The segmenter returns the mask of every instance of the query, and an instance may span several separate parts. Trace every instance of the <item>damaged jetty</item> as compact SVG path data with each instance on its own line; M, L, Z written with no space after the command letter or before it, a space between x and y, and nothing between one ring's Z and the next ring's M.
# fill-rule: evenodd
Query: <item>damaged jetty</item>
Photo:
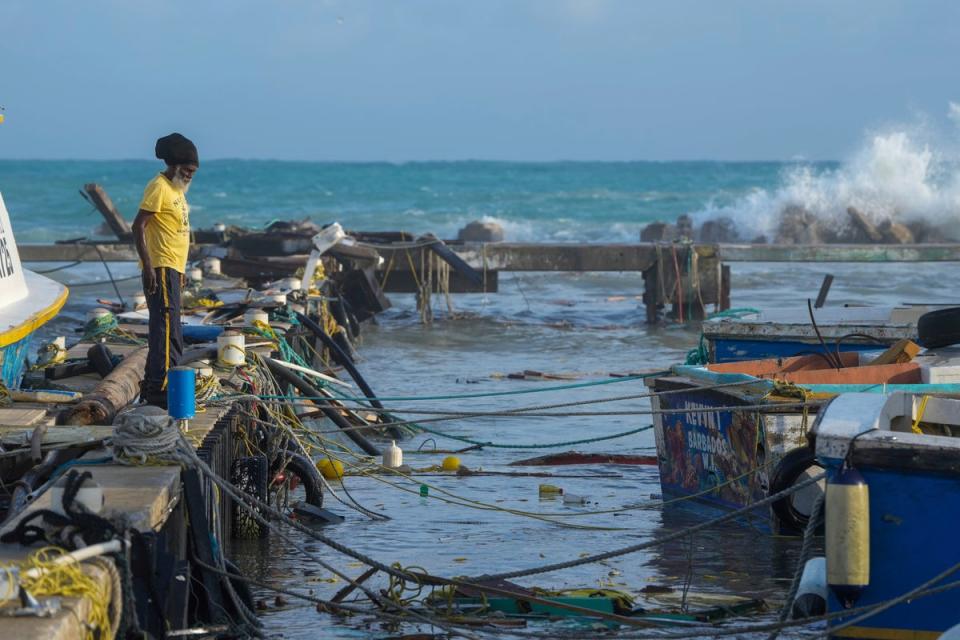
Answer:
M956 545L916 563L899 552L928 530L947 538L957 522L948 516L933 525L934 495L957 496L960 369L949 330L954 311L915 308L847 311L801 323L798 314L729 309L730 279L723 252L744 259L748 249L686 242L654 242L637 245L527 245L498 242L495 229L476 227L455 242L403 233L347 233L339 226L284 221L258 231L220 226L197 232L183 300L184 358L169 374L166 412L137 401L145 364L148 313L141 295L102 301L70 339L42 332L69 294L64 286L23 269L20 261L134 260L128 227L101 188L89 184L83 192L105 217L117 241L18 246L0 200L0 236L10 240L0 263L0 346L4 373L0 406L0 484L5 515L0 531L0 636L13 638L262 637L263 594L305 603L326 616L381 626L391 638L509 637L514 631L589 637L623 631L684 637L769 635L794 628L842 637L935 637L955 624ZM378 397L357 366L362 325L390 307L388 292L414 293L421 321L431 322L433 297L497 291L499 271L621 270L642 273L646 321L705 319L710 305L722 314L703 323L703 336L685 364L582 381L531 370L509 377L560 381L548 388L459 395L459 399L579 389L633 382L635 393L498 409L395 409L396 403L430 398ZM412 498L536 520L574 533L587 543L558 557L517 556L521 569L453 576L405 565L386 548L375 558L336 533L347 509L372 522L389 518L350 494L341 480L354 471L386 482L407 481ZM728 524L803 538L790 589L781 603L753 595L691 594L689 574L679 590L650 584L635 594L613 582L621 571L608 563L656 547L670 548L688 563L668 572L691 571L695 535ZM506 444L446 433L430 423L456 419L618 415L649 416L652 423L608 436L592 430L569 442ZM232 547L242 540L272 540L342 584L337 589L287 588L249 576L236 565ZM529 510L458 496L430 480L442 474L464 480L490 477L537 478L539 497L578 511ZM466 468L456 456L506 449L553 449L634 436L650 429L655 434L656 456L565 452L513 461L505 472ZM565 491L552 478L586 478L623 486L624 470L657 466L662 494L611 509L593 509L588 497ZM629 517L655 509L667 518L677 508L697 514L677 530L660 531L616 549L589 538L590 531L637 530L647 522L587 524L579 516ZM400 444L415 434L457 442L441 464L418 469L405 462ZM545 590L515 581L602 562L607 581ZM589 405L628 399L649 402L651 408L604 412ZM575 465L608 465L604 471L578 475L556 471ZM925 255L947 260L956 248L942 247ZM518 552L511 540L500 540L497 553ZM696 544L721 545L704 535Z

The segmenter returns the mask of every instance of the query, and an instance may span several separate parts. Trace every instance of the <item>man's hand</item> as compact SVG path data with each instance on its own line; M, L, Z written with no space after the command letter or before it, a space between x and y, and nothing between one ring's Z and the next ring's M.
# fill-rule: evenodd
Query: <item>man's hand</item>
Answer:
M142 280L143 290L145 294L154 294L157 290L157 278L154 269L150 266L144 265L142 276Z

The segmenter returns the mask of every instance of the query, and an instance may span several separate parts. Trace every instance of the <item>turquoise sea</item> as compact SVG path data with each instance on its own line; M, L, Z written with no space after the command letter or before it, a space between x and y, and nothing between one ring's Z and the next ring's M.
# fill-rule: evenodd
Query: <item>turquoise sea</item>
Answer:
M698 219L727 214L746 235L767 232L782 207L797 202L828 220L851 203L908 216L957 217L952 183L916 170L917 153L887 155L889 144L867 148L862 159L844 163L514 163L484 162L357 164L224 160L204 162L189 193L194 227L221 222L258 228L272 220L310 217L320 223L339 221L346 229L430 232L448 238L470 220L489 219L503 224L508 241L635 242L644 223L691 212ZM698 326L646 327L641 302L642 280L637 273L502 274L499 294L452 296L453 314L435 297L436 322L421 326L412 295L390 295L394 306L363 330L360 368L378 395L390 396L452 395L449 400L406 403L429 409L489 410L644 393L642 381L550 392L553 382L508 379L504 374L526 370L570 375L580 381L608 379L610 373L662 368L682 360L699 336ZM385 562L419 566L443 576L474 575L514 570L632 544L699 522L700 513L659 507L568 518L570 522L595 528L566 528L514 512L571 514L654 502L659 492L656 467L513 467L510 462L560 449L487 449L460 454L465 465L490 471L535 471L582 477L424 476L399 488L371 476L348 476L335 491L393 519L374 523L329 497L328 506L348 519L324 531ZM639 595L638 605L655 606L640 593L647 587L663 587L694 608L712 597L731 595L765 598L774 609L786 592L798 549L797 540L776 538L743 527L727 526L639 554L518 581L550 589L611 587ZM102 220L76 192L86 182L101 183L127 218L133 215L144 185L160 167L150 161L0 161L0 187L20 243L95 236ZM733 265L733 306L802 308L827 272L836 276L829 303L955 302L956 265ZM531 445L621 433L650 423L648 415L460 419L435 425L444 433L504 444ZM442 633L425 625L382 625L367 617L341 618L316 613L310 603L276 603L270 591L260 590L267 636L289 638L399 638L404 632ZM279 540L235 544L236 560L245 572L265 582L328 597L344 585ZM88 264L49 274L74 286L66 311L47 331L71 336L86 310L114 294L101 264ZM597 630L581 625L531 623L525 630L475 631L483 637L598 637ZM408 464L424 468L443 459L429 450L462 448L463 444L436 434L401 442ZM578 446L583 451L649 454L654 449L651 430L633 436ZM546 482L587 498L585 506L538 498L538 484ZM364 568L309 541L307 547L348 574L358 576ZM603 410L640 411L650 408L646 398L600 404ZM541 390L531 395L469 399L460 395L524 389ZM439 489L488 506L441 501ZM115 277L136 277L136 265L113 264ZM124 296L139 288L136 278L119 283ZM417 483L431 482L430 498L420 498ZM607 478L583 477L596 472L617 474ZM374 577L371 587L386 588L386 582Z
M720 163L716 162L556 163L454 162L394 164L384 163L356 164L265 161L214 160L203 163L189 194L193 227L208 227L216 222L256 227L274 220L310 217L319 222L339 221L345 228L363 230L407 230L415 233L431 231L442 237L455 237L457 230L469 221L486 218L502 223L511 241L636 241L642 224L657 219L675 220L676 215L731 205L760 189L775 189L791 163ZM163 166L155 161L0 161L0 186L21 243L94 235L102 219L77 193L82 184L94 181L104 186L121 212L130 219L135 213L145 183ZM831 169L833 164L812 165L817 171Z

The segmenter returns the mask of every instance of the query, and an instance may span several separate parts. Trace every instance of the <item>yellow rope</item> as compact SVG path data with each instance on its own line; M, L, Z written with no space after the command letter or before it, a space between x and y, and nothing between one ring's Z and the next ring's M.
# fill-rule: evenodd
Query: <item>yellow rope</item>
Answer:
M29 594L39 598L55 596L81 598L87 599L90 604L90 609L86 620L82 624L84 640L94 640L108 635L111 628L109 609L112 594L108 583L94 578L84 572L82 565L75 561L56 563L57 559L66 555L66 551L56 547L45 547L33 553L20 563L8 563L0 564L0 568L5 572L8 578L12 577L14 568L20 571L19 582ZM36 575L27 575L31 570L35 570Z
M924 432L919 426L923 418L930 395L924 395L920 403L917 415L911 427L912 432L918 434L923 434Z

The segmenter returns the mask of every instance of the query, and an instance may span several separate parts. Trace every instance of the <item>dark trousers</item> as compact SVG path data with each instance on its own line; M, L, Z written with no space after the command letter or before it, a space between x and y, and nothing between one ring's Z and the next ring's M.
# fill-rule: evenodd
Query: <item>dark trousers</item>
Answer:
M183 343L181 323L181 274L175 270L163 267L155 268L157 286L154 292L146 294L149 317L148 353L145 376L141 388L141 396L148 402L165 400L166 381L167 369L178 365L183 351Z

